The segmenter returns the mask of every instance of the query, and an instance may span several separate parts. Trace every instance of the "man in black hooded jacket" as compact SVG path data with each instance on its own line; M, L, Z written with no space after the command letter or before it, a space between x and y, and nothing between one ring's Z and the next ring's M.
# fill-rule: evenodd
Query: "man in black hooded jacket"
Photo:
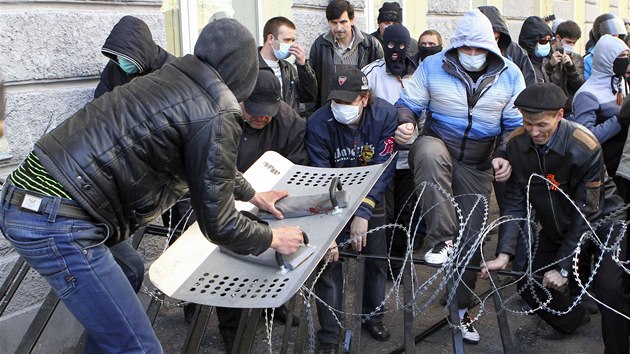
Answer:
M112 29L101 50L102 54L110 59L102 72L100 81L94 93L95 99L112 90L117 86L123 85L129 82L135 77L145 75L155 71L175 58L155 43L148 25L140 19L132 16L124 16Z
M535 16L530 16L523 23L519 37L519 44L527 53L536 73L536 82L539 83L551 82L543 67L543 59L549 57L551 52L551 43L553 39L551 28L547 24L541 17Z
M478 8L491 22L499 48L503 56L516 64L520 69L525 80L526 86L530 86L536 82L536 74L527 53L516 43L512 41L507 24L500 12L495 6L480 6Z
M128 279L110 251L111 246L127 247L125 255L134 262L139 256L124 240L139 228L151 222L189 190L201 231L211 241L237 253L258 255L270 247L283 254L294 253L303 241L301 229L294 227L272 228L249 219L235 210L234 199L248 201L280 218L280 213L272 205L287 192L256 192L236 169L237 148L242 131L243 119L238 102L248 97L254 88L258 67L255 40L245 27L233 19L222 19L210 23L201 32L193 54L175 60L154 74L138 78L89 103L37 142L28 158L10 175L0 198L0 228L15 250L46 279L65 305L87 330L86 352L162 353L162 349L149 320Z

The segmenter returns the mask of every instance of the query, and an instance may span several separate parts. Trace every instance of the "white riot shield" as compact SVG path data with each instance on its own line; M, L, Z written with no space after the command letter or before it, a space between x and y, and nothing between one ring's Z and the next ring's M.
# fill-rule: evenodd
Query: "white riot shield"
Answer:
M328 192L333 177L338 177L349 197L347 206L336 213L330 212L280 220L268 220L272 227L287 226L299 226L309 237L308 254L295 265L294 269L282 271L277 264L267 265L230 255L222 251L203 236L196 222L150 266L149 275L154 285L168 296L177 299L212 306L247 308L277 307L288 301L299 289L316 267L336 237L342 230L392 159L383 164L356 168L319 168L296 165L277 153L272 151L266 153L243 175L257 191L288 190L290 196L320 195ZM237 209L256 213L256 208L250 203L236 202ZM276 253L272 250L264 253Z

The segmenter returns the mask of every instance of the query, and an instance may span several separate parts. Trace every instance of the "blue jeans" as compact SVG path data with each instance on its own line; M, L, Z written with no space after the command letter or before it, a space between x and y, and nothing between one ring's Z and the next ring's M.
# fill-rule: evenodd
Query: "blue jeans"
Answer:
M57 215L59 202L70 204L74 201L56 197L45 197L42 202L54 202L44 214L37 214L8 203L17 187L6 183L0 201L0 228L13 247L31 267L44 277L61 300L87 331L86 353L113 352L138 353L162 353L162 349L144 309L133 288L139 288L143 274L138 275L137 265L139 256L128 244L122 243L113 247L119 262L105 244L108 234L106 226L89 221L69 218Z

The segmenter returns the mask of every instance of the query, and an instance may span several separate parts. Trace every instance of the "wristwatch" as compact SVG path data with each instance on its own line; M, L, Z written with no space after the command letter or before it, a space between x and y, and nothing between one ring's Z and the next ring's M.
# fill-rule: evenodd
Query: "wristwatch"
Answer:
M560 268L559 272L561 276L561 277L566 278L568 278L569 274L569 273L566 269Z

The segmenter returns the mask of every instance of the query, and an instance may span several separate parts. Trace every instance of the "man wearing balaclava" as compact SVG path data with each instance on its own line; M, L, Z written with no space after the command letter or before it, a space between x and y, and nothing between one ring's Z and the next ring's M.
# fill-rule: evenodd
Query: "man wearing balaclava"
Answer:
M495 40L491 23L479 10L471 10L464 15L451 38L451 48L426 58L405 85L397 104L400 124L396 133L396 139L399 144L407 143L413 132L406 128L408 122L415 126L422 112L426 110L427 117L421 136L416 139L409 152L409 163L414 175L415 186L421 188L427 182L439 185L442 191L429 184L421 196L421 206L426 215L427 228L425 242L431 248L425 255L426 263L437 264L458 259L469 251L468 247L475 242L484 219L484 209L479 207L477 195L489 199L493 180L503 182L509 178L511 167L505 156L505 142L508 135L522 124L522 116L512 102L525 86L524 79L518 67L503 56ZM461 276L465 284L457 287L457 300L464 342L478 343L481 337L472 324L467 312L472 300L470 289L475 289L476 273L467 271ZM455 207L444 195L443 191L457 197L457 203L463 214L469 216L465 225L460 226ZM470 264L478 264L481 256L477 248L473 254ZM458 232L459 227L463 227L463 233Z
M14 249L38 272L42 274L67 307L88 332L86 353L113 352L161 353L162 349L136 293L140 288L144 272L142 260L125 240L138 229L151 222L189 190L201 232L211 241L238 253L258 255L271 247L283 254L295 252L303 241L301 230L293 227L271 228L248 219L234 208L234 199L248 201L281 217L272 204L287 193L275 192L257 193L236 169L237 150L243 122L239 104L251 94L256 80L258 63L254 38L244 26L232 19L221 19L209 24L202 30L193 54L178 58L152 75L139 77L91 102L39 140L27 158L7 179L0 201L2 213L0 228ZM40 245L34 253L33 245ZM136 269L128 268L139 263Z
M373 95L393 104L397 101L404 86L404 82L410 78L417 66L416 60L409 55L408 49L411 44L409 31L402 25L394 24L385 29L383 38L385 58L376 60L362 69L368 80L368 84ZM407 225L413 212L413 208L416 204L413 197L414 186L413 177L407 162L408 150L412 141L405 145L399 146L398 160L393 181L385 193L386 209L388 217L388 222L395 222ZM392 246L389 253L395 256L404 256L407 246L405 231L396 229L388 242ZM396 277L401 266L399 263L392 262L392 269ZM388 232L388 238L392 234ZM410 129L414 129L412 124Z
M402 24L403 20L403 10L398 2L384 2L382 6L379 10L379 14L377 18L378 28L375 32L371 33L381 44L384 49L384 39L383 39L385 30L388 26L396 24ZM411 38L410 41L411 42L408 51L409 56L412 57L417 53L417 43L415 39Z

